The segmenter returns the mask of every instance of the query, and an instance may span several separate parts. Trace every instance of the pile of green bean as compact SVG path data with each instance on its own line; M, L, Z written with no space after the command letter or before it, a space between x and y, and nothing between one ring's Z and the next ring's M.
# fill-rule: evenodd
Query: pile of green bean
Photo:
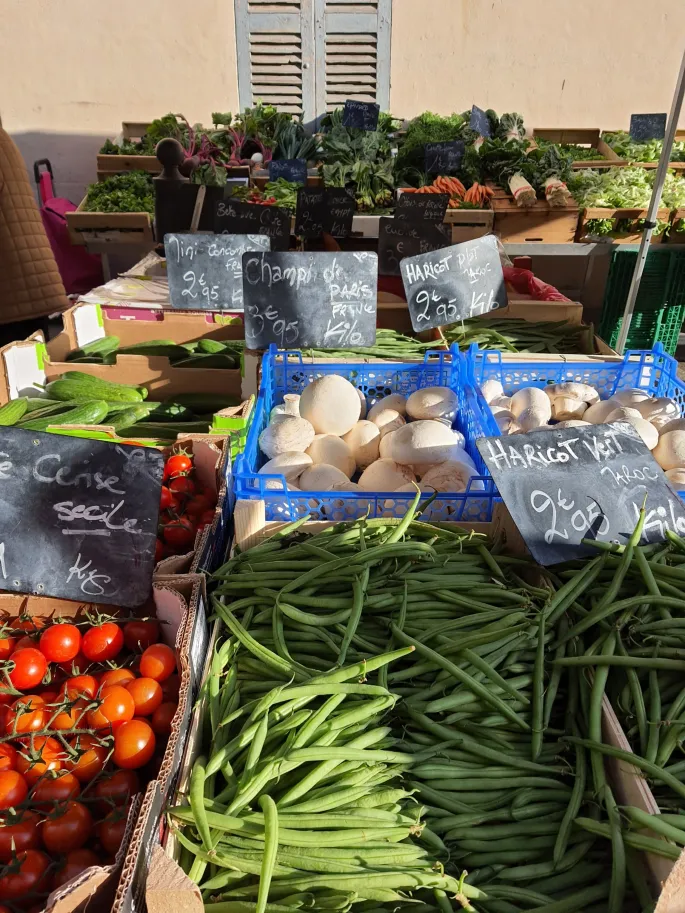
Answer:
M435 341L429 342L423 342L413 337L404 335L394 330L380 328L376 329L376 340L373 346L360 348L332 349L303 349L301 354L316 358L349 358L355 355L374 357L387 360L422 360L426 351L436 348L440 343Z
M478 316L442 329L443 336L449 345L457 343L462 351L475 342L482 349L529 353L574 354L594 354L594 329L592 325L583 325L571 324L566 321L552 322L530 322L519 319L487 318Z
M213 604L228 637L217 649L209 687L204 757L194 767L189 804L171 813L182 829L186 869L198 883L211 913L275 910L296 906L368 913L441 913L462 908L483 913L615 913L650 909L651 899L639 866L626 864L644 839L625 825L607 787L596 796L590 774L594 756L582 741L594 738L595 700L580 685L582 675L564 665L570 611L583 587L574 576L551 587L528 558L507 556L483 536L417 521L412 510L403 520L365 520L331 526L311 536L300 533L301 519L258 546L237 555L218 571ZM361 809L374 808L394 849L368 854L384 845L381 824L365 824L371 837L357 843ZM352 670L360 691L339 696L325 689ZM380 740L355 753L349 741L368 737ZM591 589L601 571L595 562L583 578ZM302 844L292 843L292 834L321 827ZM325 845L314 838L335 828L341 835ZM341 716L349 726L343 733L336 725Z

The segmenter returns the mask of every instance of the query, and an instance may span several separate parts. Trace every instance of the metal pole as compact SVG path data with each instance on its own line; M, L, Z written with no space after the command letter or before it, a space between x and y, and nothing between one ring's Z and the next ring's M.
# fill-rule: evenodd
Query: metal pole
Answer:
M636 262L627 298L621 327L616 347L619 354L623 354L626 344L642 274L651 242L652 231L656 224L657 213L666 176L673 143L685 94L685 52L681 64L671 108L666 127L662 151L656 172L652 196L650 202L645 226L640 243Z

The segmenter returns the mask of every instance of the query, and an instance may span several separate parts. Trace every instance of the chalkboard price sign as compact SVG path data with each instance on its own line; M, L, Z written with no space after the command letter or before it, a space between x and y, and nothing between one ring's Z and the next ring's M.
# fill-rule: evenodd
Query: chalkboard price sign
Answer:
M343 188L326 188L326 213L324 225L324 230L335 238L346 238L352 233L353 221L356 210L356 202L352 194Z
M482 137L489 138L491 134L490 122L485 111L474 105L472 107L469 124L470 128L478 132Z
M630 135L632 139L638 142L647 141L653 139L663 139L665 135L667 116L665 113L662 114L657 113L653 114L635 114L631 115L630 124Z
M496 239L490 235L433 252L411 257L402 261L401 272L413 329L418 331L451 324L459 320L481 315L507 305L506 288Z
M266 235L271 240L271 250L287 250L290 242L291 224L291 216L287 210L274 206L247 203L230 199L217 202L214 219L214 232L227 234Z
M150 596L164 459L159 450L4 427L0 436L0 588L8 591L130 607L141 605Z
M476 443L502 497L534 558L544 566L593 554L593 548L582 544L583 538L625 544L633 531L646 497L646 519L642 542L662 541L668 529L680 536L685 535L685 509L648 449L632 426L626 423L547 430L512 436L479 439Z
M319 238L323 234L326 217L326 192L324 188L303 188L298 189L294 233L300 237L309 238Z
M380 109L379 104L352 100L346 100L343 111L342 126L349 128L356 128L368 131L375 131L377 128Z
M272 160L269 164L268 168L270 181L275 181L281 178L293 183L307 184L307 163L305 159L294 159Z
M274 343L281 348L339 348L371 346L375 343L377 299L377 254L368 252L269 252L243 254L243 274L245 309L245 342L248 349L263 349Z
M400 276L400 262L405 258L448 247L451 241L450 227L434 221L419 221L408 219L395 219L382 216L379 221L379 271L380 275Z
M449 194L421 194L404 192L398 195L394 216L398 219L414 219L420 221L426 220L443 223L449 202Z
M424 162L426 172L430 174L450 175L455 173L460 169L465 149L465 145L463 141L457 140L453 141L427 143L424 148Z
M243 311L242 272L242 256L245 251L270 250L270 239L265 235L166 234L165 239L165 251L169 284L170 303L173 308L192 310Z

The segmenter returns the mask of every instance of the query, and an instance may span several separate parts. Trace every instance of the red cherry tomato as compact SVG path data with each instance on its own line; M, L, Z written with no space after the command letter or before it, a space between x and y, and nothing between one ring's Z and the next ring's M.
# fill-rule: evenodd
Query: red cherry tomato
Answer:
M83 849L73 850L66 854L63 866L55 873L53 884L55 889L60 887L75 878L87 869L93 867L101 865L101 860L95 852L89 849L81 848Z
M103 662L114 659L124 646L124 639L122 629L116 624L112 622L106 622L100 625L89 628L83 637L82 644L82 651L86 658L93 662Z
M156 681L161 682L168 678L176 670L176 660L174 651L165 644L154 644L146 649L141 657L140 664L140 674L142 677L151 678Z
M10 743L6 742L0 744L0 771L4 770L17 769L17 751Z
M135 675L131 669L125 668L119 668L106 671L100 677L100 688L117 684L125 686L131 681L135 679Z
M156 741L154 732L147 722L140 720L132 720L119 726L114 735L114 750L113 759L116 766L126 769L137 769L147 763L154 753Z
M133 652L142 652L148 647L160 641L161 626L157 620L141 620L139 621L130 621L124 627L124 638L126 647Z
M168 487L163 485L161 488L160 501L160 511L166 510L171 506L172 500L172 496L171 491Z
M44 702L41 696L34 694L29 694L17 699L10 707L6 722L6 730L8 734L37 732L44 728L47 722L47 715Z
M38 633L46 624L46 619L39 616L34 617L27 615L22 615L14 619L10 624L10 628L32 634Z
M177 702L165 701L156 709L152 716L150 723L153 730L157 735L168 735L170 732L173 718L178 708Z
M132 696L135 706L135 715L140 716L150 716L161 704L163 700L163 694L161 686L156 680L146 677L141 677L129 682L125 687Z
M162 534L165 542L173 549L178 550L189 547L194 543L195 537L195 530L191 521L185 517L181 517L173 520L164 526Z
M94 796L103 801L98 804L104 815L111 811L112 805L119 806L126 805L140 790L140 784L138 776L134 770L119 769L109 776L98 781L94 790Z
M64 731L85 726L87 717L87 708L90 701L84 698L78 698L69 700L69 706L65 705L64 709L60 711L57 715L51 718L50 728L60 731Z
M180 476L170 480L168 487L170 491L179 495L190 496L194 494L196 489L195 482L191 479L185 476Z
M135 712L135 703L133 697L123 685L110 685L102 688L99 693L98 698L101 702L99 706L88 713L88 726L95 729L111 729L113 724L124 722L132 719Z
M162 682L162 688L164 701L178 703L178 699L180 688L180 679L178 674L174 673Z
M213 524L214 520L215 513L214 509L210 509L203 512L200 516L198 522L198 530L202 529L207 525L211 526Z
M185 506L185 513L191 517L200 517L206 510L213 509L212 499L206 493L199 493L190 498Z
M163 541L158 538L155 544L155 563L159 563L165 556L164 552L165 548Z
M175 454L168 459L165 465L164 472L164 479L172 479L178 476L185 475L191 471L193 467L192 459L187 454Z
M8 868L0 878L0 900L15 901L22 901L27 895L44 892L49 885L48 872L50 861L49 857L41 851L33 849L29 849L17 854L17 863Z
M114 809L97 827L97 834L103 847L108 854L115 856L121 845L126 830L127 816L125 810L121 809Z
M70 801L55 810L45 821L42 828L42 837L45 848L52 853L64 853L81 848L87 841L90 836L93 823L91 813L85 805L77 801Z
M18 853L30 849L37 849L41 846L40 831L40 819L37 813L33 811L23 810L15 816L3 817L0 827L0 862L8 862L12 859L14 842L14 851Z
M39 648L48 661L58 663L71 661L76 657L79 651L81 642L81 635L79 629L73 624L60 623L47 627L40 636Z
M78 675L70 678L62 685L61 693L65 695L70 699L74 699L78 697L82 697L90 699L94 698L98 689L98 682L94 675Z
M7 809L11 807L15 807L24 801L28 793L28 786L24 777L17 770L5 770L0 772L0 809Z
M0 660L7 660L16 648L16 638L5 634L0 639Z
M72 773L63 770L58 773L56 777L52 777L48 774L45 778L39 781L32 791L31 800L36 807L49 810L57 803L62 803L78 796L80 792L80 783Z
M30 787L39 781L49 770L57 772L63 768L63 763L67 758L67 754L61 743L53 737L37 736L28 744L23 746L17 758L16 769L23 775Z
M80 753L78 759L66 762L65 766L77 779L81 783L89 782L96 775L101 772L109 753L109 748L102 744L100 739L90 735L86 734L74 737L69 744Z
M14 663L14 667L9 676L12 685L19 690L26 690L35 687L41 683L47 671L47 660L41 651L32 647L17 650L10 656L10 661Z
M15 646L15 651L24 649L29 648L38 648L38 643L35 637L28 635L24 635L16 641Z

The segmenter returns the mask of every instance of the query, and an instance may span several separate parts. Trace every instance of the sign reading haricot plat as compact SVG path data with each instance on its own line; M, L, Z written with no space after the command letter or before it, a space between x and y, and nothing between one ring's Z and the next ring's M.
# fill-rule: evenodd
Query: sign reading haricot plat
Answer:
M245 341L247 349L263 349L274 343L280 348L341 348L370 346L375 343L377 299L377 254L363 252L293 252L247 253L243 255L243 292L245 307Z
M143 604L151 593L164 456L156 449L4 427L0 435L0 590L131 607Z
M634 427L625 422L603 425L580 426L499 437L481 438L476 443L504 501L534 558L542 565L551 565L597 552L582 540L597 540L625 545L636 526L642 506L647 507L642 542L662 541L669 530L680 536L685 535L685 508Z

